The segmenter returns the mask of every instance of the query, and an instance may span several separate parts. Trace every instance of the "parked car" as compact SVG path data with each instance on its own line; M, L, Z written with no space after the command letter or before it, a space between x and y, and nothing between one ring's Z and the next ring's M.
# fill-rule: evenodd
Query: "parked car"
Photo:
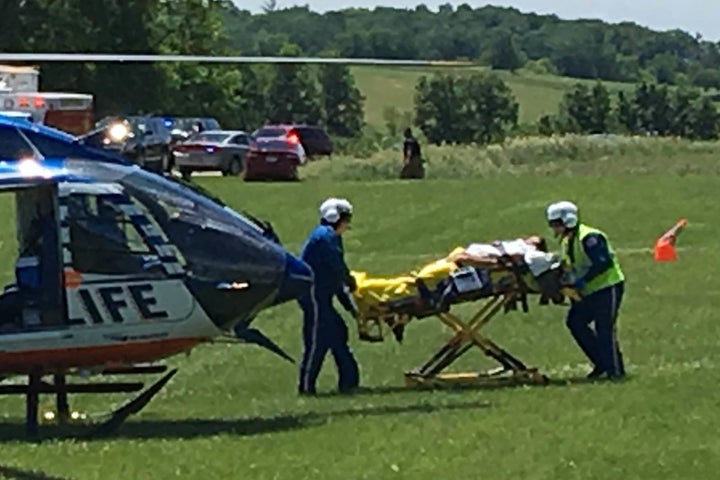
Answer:
M167 171L171 168L170 147L171 141L170 128L172 124L166 117L142 116L134 116L125 116L107 117L96 124L96 128L82 137L84 143L109 150L113 150L122 156L148 170L160 173Z
M173 149L174 162L184 179L189 179L193 171L221 171L224 176L239 175L244 169L246 155L250 147L251 136L245 131L234 131L212 130L194 134L185 141L175 145Z
M287 138L269 137L255 137L246 156L244 177L245 181L268 180L299 180L298 167L308 161L303 147L298 138L292 136Z
M223 130L219 123L215 118L207 117L174 117L171 132L174 142L177 143L186 140L195 133L199 133L209 131L214 131Z
M321 156L328 156L333 153L334 147L332 142L328 135L321 127L309 125L270 125L262 128L253 133L253 138L263 137L286 138L297 137L302 145L306 154L308 157Z

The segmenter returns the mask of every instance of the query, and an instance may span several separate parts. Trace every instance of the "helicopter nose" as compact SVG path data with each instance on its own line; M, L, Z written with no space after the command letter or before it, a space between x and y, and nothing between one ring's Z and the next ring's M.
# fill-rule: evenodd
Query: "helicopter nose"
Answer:
M309 265L290 253L287 253L285 259L285 271L281 286L274 302L276 305L285 302L298 299L308 293L313 283L313 272Z

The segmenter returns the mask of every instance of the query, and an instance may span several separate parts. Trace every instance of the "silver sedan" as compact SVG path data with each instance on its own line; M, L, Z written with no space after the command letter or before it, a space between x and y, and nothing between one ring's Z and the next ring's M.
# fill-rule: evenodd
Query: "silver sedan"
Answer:
M244 169L245 159L251 140L251 135L244 131L214 130L194 134L185 141L174 146L173 151L175 164L183 177L188 179L194 171L220 171L225 176L238 176Z

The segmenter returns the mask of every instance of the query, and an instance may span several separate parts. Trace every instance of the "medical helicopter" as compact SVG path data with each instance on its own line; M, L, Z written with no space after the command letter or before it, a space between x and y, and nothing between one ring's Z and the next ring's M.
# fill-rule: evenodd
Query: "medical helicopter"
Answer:
M18 253L14 281L0 296L0 378L26 374L29 380L26 385L0 384L0 394L26 395L26 428L29 436L38 434L38 396L42 393L56 394L58 415L62 419L70 415L67 393L116 393L142 390L143 383L67 383L66 377L75 374L149 374L166 372L166 366L152 363L189 350L202 343L236 332L241 337L277 352L276 346L249 324L260 311L297 298L310 289L313 274L309 267L283 248L267 223L244 216L183 182L149 172L110 153L84 145L78 138L28 121L0 116L0 194L15 195ZM111 416L103 427L116 426L146 405L178 370L173 370ZM53 376L52 383L42 381L45 376Z
M83 139L27 121L0 117L0 194L15 195L19 254L15 270L16 281L0 295L0 395L26 395L26 431L30 437L38 434L38 402L40 393L56 395L58 420L67 420L70 415L67 394L134 392L144 389L144 383L67 383L68 375L143 375L167 372L167 367L156 362L215 339L228 337L259 345L287 359L291 358L250 324L259 312L302 296L312 285L312 273L308 266L283 249L269 224L246 213L237 213L194 185L149 172L109 151L85 143ZM439 67L446 66L475 66L470 62L456 62L394 59L49 53L4 53L0 53L0 61L26 64L30 62L137 63L153 62L382 65ZM95 432L111 432L132 414L141 410L177 372L175 368L115 412ZM1 384L6 377L27 375L27 385ZM218 255L217 245L223 245L222 257ZM52 375L51 383L42 380Z

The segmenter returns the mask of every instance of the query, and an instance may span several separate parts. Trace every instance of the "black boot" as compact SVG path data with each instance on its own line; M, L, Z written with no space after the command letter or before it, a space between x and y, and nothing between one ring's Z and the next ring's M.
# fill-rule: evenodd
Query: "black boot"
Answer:
M398 324L392 328L392 331L395 338L398 343L402 343L402 342L404 338L404 333L405 325L403 324Z

